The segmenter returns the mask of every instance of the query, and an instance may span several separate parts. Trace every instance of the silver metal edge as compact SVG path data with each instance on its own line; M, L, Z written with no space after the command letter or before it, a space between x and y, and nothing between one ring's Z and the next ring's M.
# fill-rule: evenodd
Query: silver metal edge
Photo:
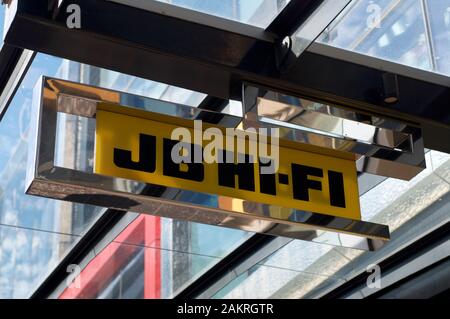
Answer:
M406 152L398 150L394 148L384 147L362 143L354 139L338 138L300 127L295 128L295 125L288 126L289 122L286 122L286 126L273 122L272 123L262 122L257 110L258 98L266 96L267 92L273 92L270 88L263 86L250 83L243 83L243 114L245 114L244 127L272 127L286 130L292 130L296 134L291 134L286 137L289 140L296 142L303 142L297 138L299 134L309 140L309 144L321 147L328 147L343 152L355 154L358 160L357 171L389 177L398 178L404 180L409 180L426 168L425 156L423 138L421 129L413 126L409 123L400 123L400 121L384 117L376 116L382 118L386 118L390 126L394 124L399 131L410 135L411 152ZM344 117L354 121L358 112L352 111L354 115ZM312 99L306 97L304 98L315 102L317 99ZM274 97L269 98L278 102Z
M188 200L180 201L180 194L186 191L168 187L160 197L140 195L127 186L131 181L73 170L54 166L56 125L58 94L67 94L64 90L64 86L58 87L58 91L51 85L52 81L62 84L74 84L74 83L51 78L43 78L36 90L42 90L34 102L34 113L38 117L33 119L37 129L34 133L35 146L31 151L31 158L36 160L35 165L28 165L29 170L26 193L51 198L118 209L167 217L267 234L286 237L313 241L321 243L367 250L374 250L380 248L389 237L389 231L388 226L307 212L295 211L285 220L277 219L264 215L263 209L271 205L250 202L251 206L260 208L255 210L232 211L223 209L218 205L202 205ZM110 93L115 91L95 88L103 93ZM76 84L82 87L92 90L91 86ZM143 187L152 185L139 183ZM203 193L190 192L195 195Z

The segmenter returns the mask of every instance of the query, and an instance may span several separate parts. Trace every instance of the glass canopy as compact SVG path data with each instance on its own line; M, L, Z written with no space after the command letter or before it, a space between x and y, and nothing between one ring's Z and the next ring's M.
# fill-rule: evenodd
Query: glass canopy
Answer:
M181 7L213 15L251 25L257 26L265 29L290 1L291 0L158 0L158 1Z
M24 194L24 187L32 90L39 77L46 75L198 107L205 98L204 94L38 53L20 84L0 125L0 298L25 298L31 295L95 223L105 210L99 208L33 197ZM274 297L297 298L315 298L348 280L365 269L368 264L412 241L420 235L450 220L450 215L439 210L437 206L450 203L450 155L431 150L427 155L427 169L409 182L363 174L359 179L361 190L360 202L364 220L388 224L393 232L393 240L382 252L374 254L302 241L292 241L269 256L241 272L207 297L216 298L263 298ZM131 222L122 226L109 242L99 249L83 269L87 280L80 295L69 289L61 289L54 297L67 298L91 297L104 298L169 298L175 296L253 235L245 232L128 213ZM353 0L351 4L322 35L319 41L326 44L403 64L412 67L450 75L450 0L427 1L423 0ZM267 27L290 0L161 0L159 1L263 28ZM88 123L73 123L81 133L92 129ZM239 110L239 102L232 101L226 110ZM84 161L83 153L70 161ZM1 6L0 20L3 24L4 7ZM148 238L148 227L152 227L153 237ZM66 137L75 140L78 134Z

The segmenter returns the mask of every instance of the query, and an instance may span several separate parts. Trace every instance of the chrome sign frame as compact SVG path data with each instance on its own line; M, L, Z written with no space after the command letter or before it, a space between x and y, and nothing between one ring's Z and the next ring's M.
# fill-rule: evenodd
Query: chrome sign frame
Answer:
M308 212L293 210L286 219L269 217L267 210L274 206L216 195L199 193L168 187L161 190L161 186L149 184L96 174L89 172L57 166L55 153L58 125L58 113L64 113L95 120L97 102L107 102L162 113L177 109L187 119L203 119L203 121L227 127L236 127L244 121L242 117L207 111L187 106L52 78L42 77L34 91L28 168L27 172L26 193L32 195L141 213L231 228L277 236L281 236L327 244L365 250L375 250L381 247L390 237L388 226ZM215 199L206 204L193 195L211 196ZM221 206L224 200L241 204L232 209Z

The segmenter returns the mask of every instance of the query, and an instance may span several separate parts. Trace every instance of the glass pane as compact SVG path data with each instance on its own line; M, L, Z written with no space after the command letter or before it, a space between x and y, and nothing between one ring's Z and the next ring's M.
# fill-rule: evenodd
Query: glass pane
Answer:
M43 231L0 225L0 299L15 298L27 298L45 278L49 273L60 261L64 257L66 250L74 244L80 237Z
M448 25L445 27L445 13L437 17L431 15L427 17L423 9L422 3L447 3L448 8L448 0L438 1L404 0L400 1L394 0L382 0L378 1L364 0L354 0L350 6L338 17L331 27L321 36L319 41L338 47L422 69L437 71L434 67L432 50L428 30L428 22L440 29L435 34L442 36L448 35ZM443 9L446 5L436 6L436 10ZM443 59L445 54L441 53Z
M161 236L160 241L144 244L141 237L130 237L122 240L123 243L138 245L145 245L152 248L175 250L181 252L193 254L199 254L212 257L222 258L235 248L245 240L251 237L252 233L245 232L237 230L201 224L165 218L161 218L160 224L161 230Z
M289 3L290 0L157 0L159 1L197 11L248 24L263 28L265 29L285 6Z
M226 287L215 295L213 298L218 299L262 299L271 298L278 299L283 297L277 295L277 291L286 286L295 279L298 286L296 287L308 287L318 280L323 280L324 276L277 267L261 265L256 265L236 279L235 287ZM343 283L343 281L332 278L328 278L336 283Z
M234 249L247 238L250 234L239 231L167 219L149 215L139 215L136 219L122 230L118 236L92 259L82 271L74 283L79 282L80 287L72 286L64 289L58 298L172 298L184 289L202 274Z
M432 40L434 52L433 52L436 71L446 74L450 74L450 0L444 0L438 1L425 1L426 7L428 11L428 16L430 28L430 32Z

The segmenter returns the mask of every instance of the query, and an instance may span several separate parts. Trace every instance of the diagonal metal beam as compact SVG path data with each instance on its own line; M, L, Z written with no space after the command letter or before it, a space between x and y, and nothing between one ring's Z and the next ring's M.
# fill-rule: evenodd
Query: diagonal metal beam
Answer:
M286 6L271 23L266 30L269 32L276 34L281 37L293 34L300 25L305 22L307 18L311 15L313 11L323 3L323 0L291 0Z
M0 121L1 121L19 85L26 73L34 58L35 54L33 51L10 46L5 44L1 49L0 54Z

